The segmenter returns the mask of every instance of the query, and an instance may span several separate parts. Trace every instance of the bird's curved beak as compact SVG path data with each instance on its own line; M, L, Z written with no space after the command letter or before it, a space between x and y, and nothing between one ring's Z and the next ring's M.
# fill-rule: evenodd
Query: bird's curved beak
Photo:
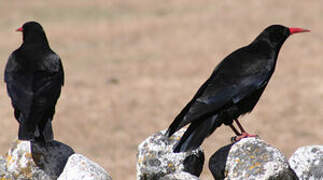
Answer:
M21 27L15 30L18 32L22 32L23 30L23 28Z
M310 32L310 30L299 28L295 27L291 27L289 28L290 32L291 35L297 33L306 32Z

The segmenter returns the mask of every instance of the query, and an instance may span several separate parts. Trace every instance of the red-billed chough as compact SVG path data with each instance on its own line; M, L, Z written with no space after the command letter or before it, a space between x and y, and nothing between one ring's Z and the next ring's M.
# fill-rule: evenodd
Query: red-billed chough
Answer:
M47 142L53 139L53 132L51 122L55 112L55 106L60 95L62 87L64 83L64 73L62 64L60 58L50 47L44 31L40 24L32 21L33 22L27 22L16 31L22 31L23 41L22 45L11 54L9 58L5 69L4 78L7 85L7 91L11 99L12 105L14 109L14 114L16 119L19 123L18 139L23 140L31 140L43 142Z
M246 137L254 136L247 133L238 121L239 116L252 111L267 85L275 69L276 61L281 47L287 38L294 33L306 32L310 31L300 28L290 28L279 25L271 25L258 35L252 43L235 51L226 57L214 70L212 74L209 78L199 89L192 99L177 116L167 130L166 135L169 137L181 128L190 123L189 127L184 134L178 144L174 147L174 152L185 152L196 148L200 146L205 138L212 134L216 128L223 124L230 126L237 136L236 140ZM238 131L233 125L233 121L236 122L241 132Z

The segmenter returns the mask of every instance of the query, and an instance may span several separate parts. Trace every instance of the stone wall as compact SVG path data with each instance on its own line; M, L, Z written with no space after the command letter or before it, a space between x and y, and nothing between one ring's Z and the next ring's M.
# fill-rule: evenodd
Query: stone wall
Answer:
M309 179L318 180L323 179L323 146L316 145L312 146L301 147L293 154L289 160L281 153L279 149L267 143L259 138L245 138L235 143L224 146L219 149L213 154L209 160L209 169L216 180L243 180L247 179L262 180L305 180ZM181 153L173 153L173 147L179 140L185 130L180 130L169 139L164 135L165 131L158 132L149 137L138 146L137 163L137 180L198 180L204 163L204 154L201 147L191 152Z
M3 180L75 180L113 180L106 171L96 163L90 160L83 155L74 153L73 149L68 146L67 145L57 141L50 142L45 145L36 144L32 142L16 140L11 147L5 157L0 156L0 179Z

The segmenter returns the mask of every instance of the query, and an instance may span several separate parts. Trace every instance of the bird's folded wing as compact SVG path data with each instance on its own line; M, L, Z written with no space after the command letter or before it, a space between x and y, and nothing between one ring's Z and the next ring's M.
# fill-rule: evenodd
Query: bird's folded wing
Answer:
M51 56L48 58L55 58L52 62L46 61L47 63L38 71L28 76L17 73L21 67L14 60L15 56L11 55L8 61L5 72L5 81L7 84L7 91L12 101L13 107L23 113L26 119L28 119L29 115L36 110L41 111L51 106L55 106L58 96L59 96L61 87L64 81L64 75L61 63L58 56Z
M226 106L238 103L242 99L250 95L267 84L268 74L264 73L260 73L258 74L254 74L251 76L243 77L236 79L236 83L225 86L217 86L217 84L210 84L198 98L193 102L191 104L188 110L183 118L179 124L178 129L194 121L209 115L216 113ZM212 89L212 93L208 93L208 88Z

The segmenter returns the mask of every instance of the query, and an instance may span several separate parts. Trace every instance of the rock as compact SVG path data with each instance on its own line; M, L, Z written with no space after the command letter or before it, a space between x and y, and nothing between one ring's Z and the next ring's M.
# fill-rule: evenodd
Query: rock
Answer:
M34 142L16 140L6 156L6 158L0 156L0 180L54 180L58 179L63 180L112 180L105 170L95 163L83 156L78 154L72 155L75 152L69 146L57 141L51 141L45 144Z
M224 179L227 174L226 169L225 171L228 155L233 144L229 144L221 148L212 155L209 161L209 168L214 178L214 179L218 180L219 179Z
M66 144L54 140L52 141L46 143L46 144L34 142L31 142L31 150L33 159L37 166L42 169L45 173L54 179L57 179L58 177L62 172L64 168L68 158L73 154L74 154L74 150Z
M310 146L306 146L298 148L294 154L290 157L289 162L289 163L291 167L295 172L299 178L299 179L304 180L310 180L323 179L323 146L321 145L314 145Z
M31 150L29 141L24 141L16 140L11 148L7 154L6 159L6 165L7 165L4 171L6 175L2 177L5 179L27 179L48 180L55 180L49 176L42 170L38 167L37 167L32 158Z
M137 180L153 180L158 179L168 174L178 171L185 171L195 176L199 176L202 170L204 162L204 153L201 148L199 148L191 152L181 153L173 153L173 147L179 140L186 130L182 129L177 132L170 138L164 136L165 131L159 132L149 137L145 140L138 146L137 163Z
M238 142L224 147L217 151L210 159L209 163L209 167L215 179L225 179L236 180L245 179L268 180L291 180L298 179L295 173L291 170L289 166L286 158L278 149L273 147L261 140L257 138L244 138Z
M1 179L6 180L11 180L15 178L7 171L7 169L6 165L7 163L4 157L2 156L0 156L0 179L3 180Z
M4 157L2 156L0 156L0 178L1 176L1 175L5 174L7 171L6 165L6 161Z
M95 163L83 156L78 154L74 154L74 151L69 146L57 141L50 141L45 144L27 141L23 141L17 140L13 145L7 154L6 158L0 157L0 180L54 180L58 179L63 180L112 180L105 170Z
M90 160L84 156L80 154L73 154L73 155L69 157L66 165L62 173L58 178L57 180L112 180L112 179L109 175L104 169L94 162Z
M169 174L159 179L160 180L199 180L199 178L189 173L183 171L179 171L171 174Z

